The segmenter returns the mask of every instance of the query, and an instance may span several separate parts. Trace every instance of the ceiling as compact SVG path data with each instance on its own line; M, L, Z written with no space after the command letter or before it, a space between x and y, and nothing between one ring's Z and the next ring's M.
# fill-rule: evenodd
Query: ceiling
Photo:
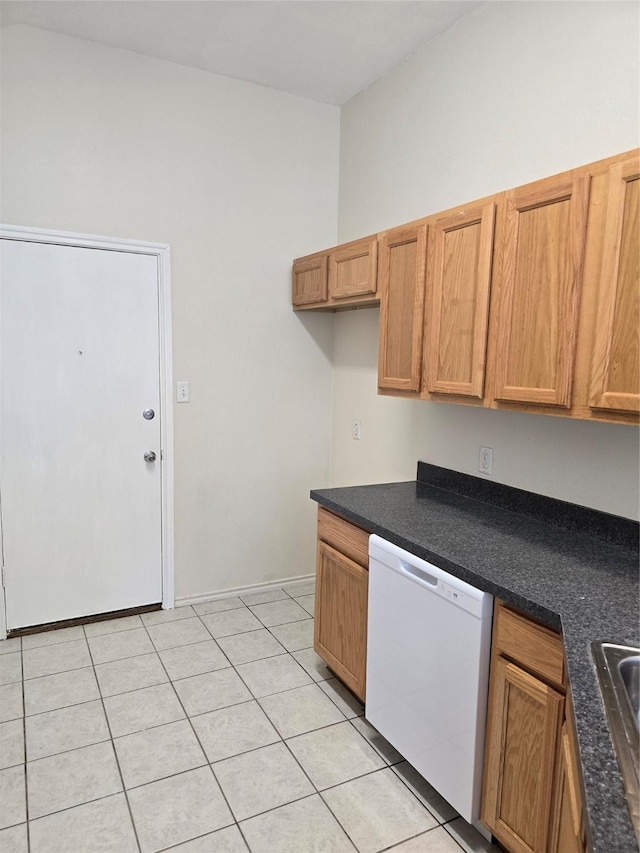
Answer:
M341 105L374 82L481 3L474 0L3 0L0 4L0 24L26 24L281 90L314 100Z

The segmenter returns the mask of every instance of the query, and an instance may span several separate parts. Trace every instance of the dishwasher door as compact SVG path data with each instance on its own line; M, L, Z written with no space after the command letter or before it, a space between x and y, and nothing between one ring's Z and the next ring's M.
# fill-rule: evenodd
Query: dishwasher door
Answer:
M366 718L445 799L471 824L479 819L493 605L493 597L469 585L373 534L369 546L369 583Z

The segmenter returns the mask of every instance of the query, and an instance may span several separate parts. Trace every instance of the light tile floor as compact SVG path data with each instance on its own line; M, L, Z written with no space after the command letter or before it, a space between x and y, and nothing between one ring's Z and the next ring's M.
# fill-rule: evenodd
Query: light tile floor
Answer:
M169 850L185 853L380 853L448 853L496 851L447 804L363 718L363 707L313 652L313 583L71 628L0 642L0 850L5 853L148 853Z

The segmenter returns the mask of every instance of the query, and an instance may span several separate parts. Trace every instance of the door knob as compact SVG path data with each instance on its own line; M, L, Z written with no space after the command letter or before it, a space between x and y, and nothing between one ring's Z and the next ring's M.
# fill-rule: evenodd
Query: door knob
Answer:
M143 411L143 418L147 420L151 420L154 418L155 414L154 410L150 408L148 408Z
M153 451L148 451L144 453L144 460L149 463L154 462L156 459L156 453Z

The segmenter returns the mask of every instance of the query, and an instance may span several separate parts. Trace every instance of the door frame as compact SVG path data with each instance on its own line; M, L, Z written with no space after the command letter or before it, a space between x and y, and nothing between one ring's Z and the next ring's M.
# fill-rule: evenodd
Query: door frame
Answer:
M158 290L160 374L160 395L161 507L162 609L169 609L175 607L174 576L174 489L172 327L170 248L169 244L115 238L62 231L0 224L0 238L21 241L149 255L156 258ZM0 639L6 638L6 605L3 569L0 602ZM0 554L3 563L2 515L0 494Z

